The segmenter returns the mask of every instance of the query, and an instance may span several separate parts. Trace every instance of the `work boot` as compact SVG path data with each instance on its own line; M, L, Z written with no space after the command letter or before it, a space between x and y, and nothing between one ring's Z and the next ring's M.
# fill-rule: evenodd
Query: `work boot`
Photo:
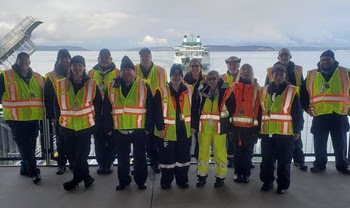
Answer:
M261 191L265 192L268 191L273 188L273 183L264 183L262 187L261 186Z
M294 166L295 166L299 169L303 171L307 171L308 167L303 163L298 163L294 162Z
M242 181L241 175L239 174L235 174L234 177L234 182L239 183L243 182Z
M78 186L78 184L83 180L81 179L73 179L69 181L64 183L63 186L66 191L68 191L72 190Z
M233 159L228 159L227 164L227 168L234 168L234 164Z
M41 177L40 173L37 173L33 175L32 178L33 183L36 184L40 182L41 181Z
M138 183L138 189L141 190L146 190L147 188L146 184L141 184L139 185Z
M102 175L105 171L105 169L100 165L97 170L96 172L98 175Z
M204 176L205 177L201 176L198 176L198 180L196 184L196 187L199 188L203 187L206 183L206 177Z
M310 171L313 173L317 173L322 172L327 168L325 167L321 167L315 166L311 168L310 167Z
M189 188L189 184L186 182L184 183L177 183L178 186L183 189L188 189Z
M337 168L338 171L346 175L350 175L350 170L347 168Z
M66 169L66 167L64 166L59 166L56 172L57 175L61 175L65 173Z
M241 178L241 182L244 183L249 183L249 177L245 175L242 175Z
M90 175L85 179L84 180L84 184L86 189L87 189L94 183L95 179L91 176Z
M276 193L279 194L284 194L286 189L284 189L280 186L278 184Z
M104 169L104 173L108 175L113 173L114 169L114 167L113 162L110 166Z
M169 190L171 186L170 184L161 184L161 188L164 190Z
M126 187L130 185L131 181L131 179L128 179L130 180L126 182L128 183L118 185L116 188L117 192L118 191L125 189Z
M161 172L159 166L157 165L152 165L151 168L153 169L156 174L157 174Z
M218 178L216 178L216 182L214 184L214 188L219 188L223 186L224 186L224 179Z
M21 163L20 171L20 175L25 176L26 176L30 173L28 173L28 169L26 165L22 164Z

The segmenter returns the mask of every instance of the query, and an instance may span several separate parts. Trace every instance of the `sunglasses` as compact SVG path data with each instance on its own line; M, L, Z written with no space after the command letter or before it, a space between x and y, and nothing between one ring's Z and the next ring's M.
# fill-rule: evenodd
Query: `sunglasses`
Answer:
M210 81L212 80L215 81L216 79L216 77L212 77L214 78L207 78L209 82Z
M191 65L192 68L198 68L200 66L198 65Z

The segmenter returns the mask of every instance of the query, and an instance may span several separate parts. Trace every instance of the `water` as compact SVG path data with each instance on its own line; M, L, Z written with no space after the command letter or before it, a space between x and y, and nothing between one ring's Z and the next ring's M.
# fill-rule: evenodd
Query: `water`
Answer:
M272 52L211 52L211 65L209 70L216 70L221 74L226 72L226 68L225 59L231 56L237 56L242 59L241 64L248 63L253 66L255 75L260 85L264 84L266 76L266 69L274 64L277 60L277 51ZM52 70L56 59L57 52L49 51L37 51L31 57L31 66L35 71L40 73L43 75ZM322 51L292 51L292 61L299 65L303 66L304 71L303 72L305 77L308 70L316 68L317 62L319 61L319 57ZM312 119L305 112L304 116L305 122L304 129L301 136L304 144L304 153L314 153L312 136L310 132L311 123ZM152 54L154 63L166 68L168 72L173 63L173 52L153 52ZM119 69L121 60L124 55L128 55L134 63L134 64L139 63L139 56L137 51L111 51L113 60ZM86 58L86 69L90 69L96 64L99 51L71 51L71 55L81 55ZM350 67L350 51L336 51L335 55L341 66ZM328 152L334 152L330 141L329 140ZM259 145L257 145L256 153L260 152Z

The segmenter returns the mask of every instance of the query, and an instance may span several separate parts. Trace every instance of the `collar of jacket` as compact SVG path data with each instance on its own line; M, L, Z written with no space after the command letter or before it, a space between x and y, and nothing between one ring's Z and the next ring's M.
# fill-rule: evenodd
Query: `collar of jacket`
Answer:
M18 64L14 64L13 66L12 64L12 69L18 73L16 74L19 74L21 78L26 79L32 78L31 77L33 73L33 70L29 67L27 75L25 76L26 77L22 76L21 71L17 65Z

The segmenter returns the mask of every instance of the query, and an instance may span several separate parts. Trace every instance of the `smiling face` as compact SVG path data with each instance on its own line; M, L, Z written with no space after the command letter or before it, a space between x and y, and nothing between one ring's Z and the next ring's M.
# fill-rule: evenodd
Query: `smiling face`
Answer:
M177 73L173 74L170 78L170 81L172 84L174 88L178 88L182 82L183 80L183 76L182 78L181 74L178 74Z
M133 83L136 77L135 72L135 70L133 69L125 68L127 69L123 69L120 74L121 78L127 85Z
M282 71L276 71L273 73L273 77L275 81L276 86L277 85L281 84L286 81L286 73Z
M190 70L193 75L199 75L200 71L201 73L202 68L201 64L196 60L192 60L189 65L190 65Z
M103 67L108 67L112 64L112 60L113 60L111 56L107 55L102 55L104 56L99 56L98 59L98 63Z
M240 73L240 78L241 78L245 80L253 80L253 69L250 65L246 64L242 66L240 70L241 70Z
M140 63L144 68L149 69L152 64L152 55L149 53L141 53L140 56Z
M226 65L227 63L227 68L230 73L235 76L238 72L240 66L240 62L236 61L237 62L227 62Z
M85 66L83 64L79 63L73 63L70 67L73 77L76 80L80 80L84 77L83 76L85 70Z
M28 70L31 63L30 58L25 56L23 56L19 58L16 61L16 65L23 71L24 71Z
M210 74L207 76L207 80L209 85L211 89L216 89L219 79L219 77L214 74Z
M278 59L280 63L286 66L286 64L287 66L289 62L292 57L289 50L285 48L284 48L280 50L278 54Z
M324 56L320 58L320 65L321 69L325 70L329 71L327 70L331 70L333 69L335 60L332 57Z
M61 67L62 69L66 69L68 71L70 64L70 60L72 60L68 57L62 56L58 58L58 63Z

